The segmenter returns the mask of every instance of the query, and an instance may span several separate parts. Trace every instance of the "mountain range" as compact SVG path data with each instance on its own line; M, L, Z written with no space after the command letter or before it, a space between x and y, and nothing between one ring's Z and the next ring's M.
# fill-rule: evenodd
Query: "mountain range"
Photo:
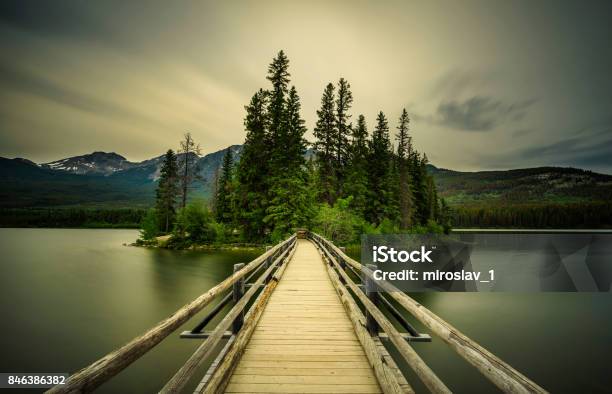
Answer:
M23 158L0 158L0 208L65 206L106 207L146 207L151 205L163 155L139 162L132 162L115 152L95 152L39 164ZM574 168L544 167L499 171L460 172L429 165L428 169L434 176L440 194L448 200L451 205L471 206L476 205L526 204L603 201L612 201L612 176ZM211 193L216 175L225 153L224 149L197 158L202 181L194 185L193 196L199 198L208 198ZM231 145L230 149L235 161L239 161L242 145ZM312 156L312 150L306 156Z

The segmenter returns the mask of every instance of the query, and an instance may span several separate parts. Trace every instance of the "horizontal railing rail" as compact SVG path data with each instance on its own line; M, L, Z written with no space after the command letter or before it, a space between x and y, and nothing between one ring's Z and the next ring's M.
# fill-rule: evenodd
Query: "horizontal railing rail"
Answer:
M260 288L257 286L251 286L248 291L239 297L233 307L185 363L175 374L160 391L160 393L177 393L181 391L194 375L205 360L212 355L224 334L238 318L240 327L232 332L237 334L243 323L242 316L247 304ZM295 237L293 235L281 250L281 252L254 283L256 285L261 285L267 282L273 273L280 265L286 261L286 258L295 246Z
M208 305L219 296L223 294L238 282L265 263L269 263L270 259L278 260L278 255L286 255L289 248L295 246L296 234L276 245L212 288L181 308L169 317L156 325L143 334L135 338L123 346L115 350L70 376L63 385L55 386L46 392L51 394L60 393L74 393L91 392L120 372L149 351L164 339ZM261 276L269 275L272 270L268 269Z
M379 309L373 301L372 297L367 297L372 284L366 279L366 291L359 287L345 271L338 258L329 248L320 236L313 234L312 239L320 248L329 264L333 266L341 279L341 283L350 289L364 307L366 312L366 326L371 336L379 337L379 329L384 331L404 360L410 366L425 385L431 392L438 393L452 393L448 388L408 343L403 336Z
M325 253L353 293L363 305L366 311L381 327L386 333L399 352L432 392L442 392L448 390L429 368L424 368L421 360L412 349L405 348L405 341L399 341L396 329L388 324L388 320L367 296L365 286L358 286L344 270L349 267L352 271L360 273L365 282L375 282L386 295L392 299L407 312L418 320L434 334L440 338L459 355L475 367L489 380L505 393L547 393L544 389L474 341L412 298L388 282L374 281L372 269L361 264L348 256L339 248L330 241L318 234L310 232L309 236Z

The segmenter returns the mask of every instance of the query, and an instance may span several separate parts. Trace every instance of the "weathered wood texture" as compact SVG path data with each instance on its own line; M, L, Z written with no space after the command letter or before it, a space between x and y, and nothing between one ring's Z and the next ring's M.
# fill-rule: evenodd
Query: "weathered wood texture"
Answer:
M357 336L339 298L334 289L316 248L310 241L299 239L294 257L287 266L282 280L278 284L259 320L242 356L227 385L226 392L233 393L253 392L272 393L380 393L381 389Z
M120 348L108 354L81 370L71 375L63 386L56 386L47 391L47 393L78 393L91 392L100 385L114 376L151 349L179 327L200 311L219 295L227 290L238 280L261 265L269 257L274 254L288 242L292 241L296 236L292 236L287 240L275 246L223 281L180 309L172 315L141 335Z
M474 366L487 378L505 393L546 393L547 391L468 337L438 316L392 285L378 283L383 289L388 294L404 308L435 334L444 341L458 354ZM345 263L371 277L371 271L346 255L336 246L316 234L312 235L323 243L334 253L340 256Z
M245 322L228 351L221 360L218 366L215 367L210 377L204 377L204 383L197 388L194 393L205 393L210 394L223 392L228 383L229 379L240 359L264 310L271 295L281 278L296 249L293 247L286 259L286 262L279 267L251 307L245 317Z
M263 284L290 251L285 249L254 283L255 286L250 287L248 291L242 296L224 318L217 325L208 338L205 339L202 343L184 364L166 384L159 392L164 394L179 393L189 381L206 359L211 356L226 330L233 324L237 317L242 316L243 311L247 304L257 291L258 289L257 285Z
M347 289L342 283L338 275L331 265L326 264L329 260L323 255L329 276L353 325L356 334L360 342L364 349L369 361L373 368L378 381L381 388L385 394L414 393L414 391L399 370L396 364L378 338L371 336L367 328L365 317L349 293Z
M325 255L329 260L337 269L337 271L343 279L345 283L353 292L364 306L370 315L387 335L397 350L429 390L433 393L451 393L450 390L422 359L416 352L404 339L399 332L361 289L359 289L346 272L342 269L340 264L325 247L323 251Z

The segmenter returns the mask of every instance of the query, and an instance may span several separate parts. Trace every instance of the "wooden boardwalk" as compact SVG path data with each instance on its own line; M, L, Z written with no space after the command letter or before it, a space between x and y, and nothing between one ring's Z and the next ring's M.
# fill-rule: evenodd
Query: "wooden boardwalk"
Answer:
M331 282L324 264L315 246L308 240L300 239L294 255L275 290L272 294L242 357L226 388L227 393L253 393L377 393L381 392L373 371L342 304Z
M215 299L220 300L195 328L180 335L184 338L202 339L201 344L159 391L163 394L175 394L183 391L205 361L218 354L196 389L196 393L215 394L222 392L241 393L362 393L415 394L395 360L399 358L410 367L429 391L436 393L451 393L449 389L414 350L409 342L426 340L430 337L417 332L401 313L412 315L460 356L472 365L504 393L547 393L544 389L500 359L391 284L375 281L372 270L349 257L330 241L315 233L301 231L274 246L247 264L236 264L234 273L139 336L71 375L63 384L54 386L46 394L91 392L130 365L187 322ZM233 299L233 306L211 331L204 329ZM407 332L400 332L378 307L390 313ZM347 271L363 278L363 283L356 282ZM223 338L230 338L219 352ZM393 347L396 353L392 357L387 347ZM375 292L376 288L384 291L384 295ZM298 238L307 234L309 240Z

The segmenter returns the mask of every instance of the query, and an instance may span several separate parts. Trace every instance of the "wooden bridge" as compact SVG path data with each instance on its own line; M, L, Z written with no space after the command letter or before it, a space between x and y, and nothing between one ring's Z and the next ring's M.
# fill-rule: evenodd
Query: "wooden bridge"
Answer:
M300 239L296 234L247 264L236 264L232 275L142 335L69 377L66 384L52 388L47 393L69 393L90 392L121 371L164 339L214 300L220 299L205 318L191 330L180 335L187 340L198 339L203 342L159 392L176 393L185 391L186 386L195 379L207 360L214 358L195 389L195 393L414 393L413 389L397 365L399 359L408 364L429 391L437 393L452 392L413 349L411 342L428 342L432 337L417 332L405 317L410 314L505 393L546 393L542 388L405 294L387 283L373 282L371 268L362 266L329 241L314 233L304 233ZM205 330L211 321L231 304L232 308L212 330Z

